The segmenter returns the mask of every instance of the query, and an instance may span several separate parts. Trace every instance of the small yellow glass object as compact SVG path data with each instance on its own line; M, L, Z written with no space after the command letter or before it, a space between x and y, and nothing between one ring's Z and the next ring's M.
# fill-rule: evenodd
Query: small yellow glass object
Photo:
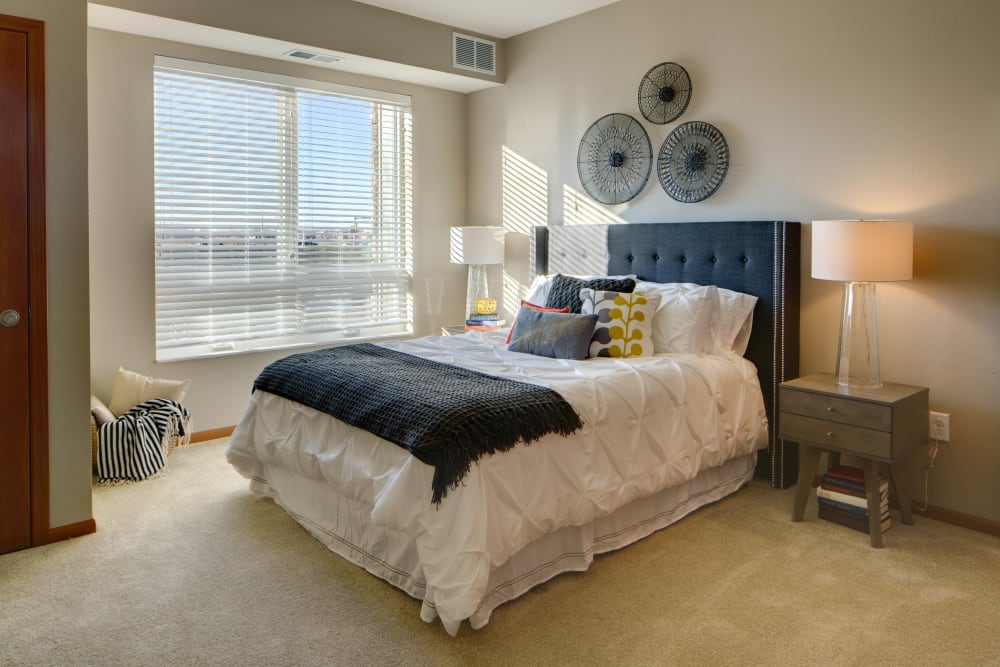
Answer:
M475 299L474 306L475 313L483 315L492 314L496 312L496 300L492 298L484 297Z

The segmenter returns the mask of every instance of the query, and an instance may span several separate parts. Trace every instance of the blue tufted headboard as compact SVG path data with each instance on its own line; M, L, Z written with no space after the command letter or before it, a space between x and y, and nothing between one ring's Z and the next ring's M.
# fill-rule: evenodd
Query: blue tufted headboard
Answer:
M688 223L647 223L537 227L534 240L535 273L632 274L649 281L712 284L758 296L746 357L757 366L770 428L768 450L758 458L757 476L768 479L772 487L786 488L797 482L797 448L777 438L777 384L798 375L799 341L800 223L775 221L736 221Z

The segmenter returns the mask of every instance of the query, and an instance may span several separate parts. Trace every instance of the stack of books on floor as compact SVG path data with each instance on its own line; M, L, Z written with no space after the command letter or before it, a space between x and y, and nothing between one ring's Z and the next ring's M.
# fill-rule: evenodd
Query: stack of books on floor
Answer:
M505 320L499 319L497 313L489 314L470 314L466 322L466 330L493 331L505 326Z
M817 492L819 507L819 518L843 525L867 534L870 532L864 474L862 469L848 466L839 465L831 467L822 477L821 484ZM891 527L888 498L888 482L880 479L879 483L881 524L883 533Z

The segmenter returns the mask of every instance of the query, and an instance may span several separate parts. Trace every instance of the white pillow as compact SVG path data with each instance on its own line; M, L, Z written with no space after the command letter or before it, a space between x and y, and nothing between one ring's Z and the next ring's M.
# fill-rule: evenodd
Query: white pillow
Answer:
M91 395L91 413L94 418L96 426L100 427L101 425L115 421L116 417L115 416L106 405L95 396Z
M132 372L119 367L114 378L111 399L108 407L114 415L120 416L132 407L153 398L163 398L182 402L190 385L190 380L180 380L158 379Z
M528 289L527 293L523 300L536 305L544 306L547 302L548 294L552 281L556 274L543 274L535 277ZM589 280L597 278L603 278L620 279L629 278L636 279L635 274L608 276L586 275L578 275L562 274L583 280Z
M719 290L714 286L702 286L691 283L664 283L638 282L634 293L659 294L661 298L653 320L653 344L656 353L684 353L688 354L715 353L717 346L717 335L713 327L720 309Z
M752 327L752 314L758 297L725 288L716 287L718 294L718 305L709 325L710 349L703 349L704 352L719 354L733 353L742 357L745 353ZM696 290L703 287L694 283L654 283L641 281L637 283L635 291L661 290L686 292L690 294L689 298L697 298L703 294ZM705 331L699 328L697 335L703 335Z
M752 314L759 297L719 287L720 311L716 326L718 345L723 352L730 351L739 356L745 354L752 326Z

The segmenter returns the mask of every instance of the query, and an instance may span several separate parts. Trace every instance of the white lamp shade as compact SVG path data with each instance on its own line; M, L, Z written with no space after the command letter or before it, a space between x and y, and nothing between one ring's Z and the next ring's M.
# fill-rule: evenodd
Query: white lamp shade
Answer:
M504 261L504 227L471 226L469 227L450 227L450 263L465 264L498 264Z
M904 220L819 220L812 223L812 278L849 282L873 282L911 280L913 272L913 222Z

